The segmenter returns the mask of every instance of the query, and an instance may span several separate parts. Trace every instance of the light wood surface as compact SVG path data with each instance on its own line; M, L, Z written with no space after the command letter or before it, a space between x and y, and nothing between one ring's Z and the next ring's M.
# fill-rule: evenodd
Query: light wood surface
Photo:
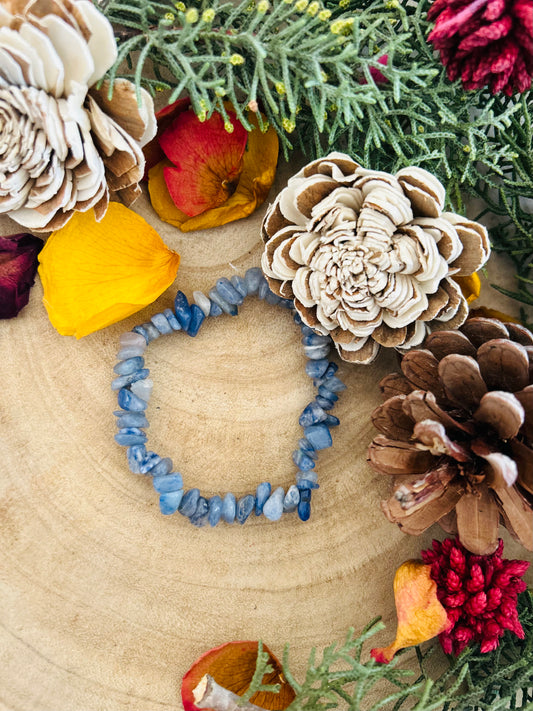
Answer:
M437 527L418 539L405 536L380 513L379 499L388 492L388 482L366 465L366 449L374 433L368 416L379 402L378 379L396 367L395 354L387 353L372 367L340 366L339 374L348 386L334 413L340 417L332 448L321 453L318 466L321 488L314 494L312 517L305 525L291 514L275 524L254 516L246 524L196 529L179 515L162 517L150 479L129 473L124 450L113 442L115 395L109 390L119 335L172 303L176 291L208 290L218 277L241 273L260 262L259 228L265 206L252 217L214 230L185 235L158 220L144 195L135 207L183 257L176 283L153 305L123 322L79 340L58 335L47 319L38 278L29 304L16 319L0 322L2 385L0 397L0 440L2 459L0 486L0 711L151 711L180 708L180 678L199 655L214 646L235 639L262 639L279 656L289 640L294 674L301 674L312 646L320 648L381 614L390 628L376 640L384 644L394 636L393 574L397 566L443 533ZM314 394L305 372L299 332L287 311L248 299L237 318L224 317L208 320L195 340L178 333L150 344L145 357L155 383L149 414L149 448L172 458L187 487L197 486L207 495L230 490L239 495L250 492L264 479L285 487L294 481L291 453L301 433L297 416ZM484 300L511 313L517 306L484 285ZM294 169L281 165L271 199ZM0 222L1 235L22 231L5 217ZM527 557L524 550L509 542L507 557ZM490 268L499 274L508 266L495 259Z

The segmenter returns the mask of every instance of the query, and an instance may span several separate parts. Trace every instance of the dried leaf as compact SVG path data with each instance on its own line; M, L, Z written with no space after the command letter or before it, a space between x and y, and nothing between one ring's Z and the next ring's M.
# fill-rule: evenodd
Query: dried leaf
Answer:
M50 236L40 255L39 273L44 287L43 301L53 326L63 335L74 335L79 338L125 318L156 300L174 281L180 260L179 254L167 248L155 230L139 215L118 203L111 203L101 222L96 221L92 210L84 213L76 213L67 225Z
M224 644L209 651L201 656L187 672L183 678L181 691L184 711L199 711L195 705L193 691L205 674L209 674L221 686L239 695L243 694L248 688L255 671L259 644L255 641L239 641ZM282 673L281 665L277 659L267 647L263 644L263 651L269 655L269 664L274 670L263 677L262 684L280 684L280 694L268 692L258 692L251 697L250 702L272 711L283 711L295 698L294 690L285 679Z
M396 638L392 644L387 647L371 649L371 656L380 663L387 663L391 661L395 653L400 649L422 643L449 629L451 625L448 619L446 611L437 598L437 586L431 577L431 566L415 560L405 561L397 570L394 579L394 591L396 608L398 620Z

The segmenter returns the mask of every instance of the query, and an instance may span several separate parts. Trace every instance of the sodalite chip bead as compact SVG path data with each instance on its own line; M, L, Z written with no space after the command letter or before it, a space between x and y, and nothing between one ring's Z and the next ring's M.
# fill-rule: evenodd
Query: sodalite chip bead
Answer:
M170 515L178 512L197 527L215 527L219 522L244 524L252 514L277 522L284 513L296 512L302 522L310 518L312 490L319 488L316 467L318 452L332 445L331 428L339 425L339 420L329 412L346 386L336 375L339 366L327 357L331 348L331 338L318 333L303 323L292 302L273 293L260 268L255 267L247 270L244 276L235 275L218 279L207 295L202 291L194 291L191 304L182 290L177 292L173 307L153 315L149 321L134 327L131 332L122 334L111 387L116 391L119 408L114 413L117 418L117 432L114 436L116 442L126 448L127 462L132 473L151 477L154 489L158 494L161 514ZM185 490L182 475L174 470L172 460L147 449L145 429L150 426L145 412L152 393L153 383L149 378L149 369L145 367L144 354L148 344L161 336L180 331L195 338L206 319L227 314L235 316L247 296L256 296L270 304L293 310L294 321L301 329L303 350L308 359L305 369L316 390L316 396L303 410L298 421L304 433L291 457L297 468L296 481L286 491L280 486L273 490L270 482L264 481L258 485L254 494L247 494L238 498L232 493L203 497L197 487Z

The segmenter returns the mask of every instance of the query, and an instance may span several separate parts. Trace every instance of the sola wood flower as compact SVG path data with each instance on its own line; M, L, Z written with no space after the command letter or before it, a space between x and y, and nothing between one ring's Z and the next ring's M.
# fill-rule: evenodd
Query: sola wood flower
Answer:
M524 632L517 613L517 595L526 590L526 583L521 579L529 567L529 562L521 560L502 559L503 541L499 541L496 551L491 555L482 556L472 555L457 541L446 539L441 542L433 540L433 548L422 552L422 560L430 566L431 576L437 585L437 596L447 612L451 627L441 632L439 638L444 651L458 655L468 644L479 643L481 653L490 652L498 646L506 629L524 640Z
M110 23L89 0L5 0L0 8L0 129L3 139L0 143L0 213L5 213L21 224L35 231L49 231L63 226L76 211L86 211L93 206L98 220L106 211L110 191L129 204L139 193L138 181L144 173L144 157L140 146L155 134L155 120L151 97L142 90L143 105L138 108L133 85L125 80L117 80L110 100L106 81L98 90L95 85L117 58L117 48Z
M265 200L275 175L278 153L278 137L272 126L264 134L260 131L256 116L251 115L249 121L255 128L248 134L232 110L228 111L232 132L227 131L222 116L217 113L202 122L189 106L187 100L182 100L158 113L160 127L157 141L164 156L149 172L148 186L152 205L161 219L179 228L185 232L222 225L249 215ZM147 150L147 157L152 162L158 155L157 146L152 143Z
M369 462L378 471L392 476L392 495L382 506L386 516L406 533L419 534L438 520L447 531L457 531L462 544L474 554L492 554L497 547L500 518L511 534L529 550L533 550L533 334L522 326L487 318L470 318L458 331L439 331L428 336L423 348L406 353L401 362L402 373L385 376L380 385L386 401L372 413L372 421L380 433L369 446Z
M178 254L168 249L154 229L139 215L118 203L110 203L105 216L97 223L92 210L86 213L77 213L66 226L55 232L49 237L39 257L39 274L43 283L44 295L43 301L53 326L63 335L74 335L79 338L125 318L153 302L175 279L180 259Z
M448 630L450 625L447 614L437 595L437 585L431 577L431 567L419 561L412 560L404 563L397 569L394 580L394 594L398 621L396 638L392 644L387 647L371 649L371 656L381 663L389 663L399 649L420 644Z
M184 676L182 683L182 700L184 711L196 711L200 708L206 708L198 697L206 692L213 693L211 684L205 685L206 675L214 680L214 694L219 696L219 702L224 703L235 694L240 696L246 692L254 675L259 649L258 643L254 641L238 641L224 644L207 652L198 659ZM278 660L266 646L262 644L262 653L268 655L268 665L272 668L262 679L262 685L279 684L279 694L267 691L258 692L250 698L251 703L271 711L283 711L295 699L295 692L282 674L282 668Z
M43 245L42 240L30 234L21 233L0 238L0 318L11 318L17 315L22 308L28 303L30 287L33 285L38 263L38 254Z
M284 298L294 298L295 307L307 325L322 334L331 336L341 357L351 362L370 363L376 356L380 345L407 349L420 344L429 330L458 327L467 318L468 306L455 277L469 276L485 263L490 251L487 233L484 227L456 214L443 212L445 192L439 181L427 171L414 167L402 169L395 176L362 168L347 155L334 153L307 165L288 182L266 214L262 228L265 244L262 265L272 290Z
M440 52L441 60L445 66L450 80L461 79L466 89L478 89L488 85L493 93L503 92L511 96L515 92L523 92L530 88L533 74L533 5L530 0L436 0L428 10L428 19L437 21L428 39Z

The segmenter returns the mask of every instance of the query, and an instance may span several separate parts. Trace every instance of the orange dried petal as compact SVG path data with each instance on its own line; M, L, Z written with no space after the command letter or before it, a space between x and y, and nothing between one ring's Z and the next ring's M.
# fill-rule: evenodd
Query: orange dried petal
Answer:
M261 133L256 116L250 113L249 121L255 127L248 135L248 141L243 157L243 166L235 192L220 206L209 209L194 217L189 217L176 207L169 194L164 177L164 168L173 164L169 161L162 161L149 171L149 179L148 186L152 205L161 219L179 228L184 232L215 227L246 217L264 202L274 179L278 157L279 143L275 130L271 127L265 133Z
M167 247L153 228L138 214L118 203L110 203L103 219L97 223L93 210L83 213L77 212L64 227L52 233L41 252L39 271L44 291L43 301L53 326L63 335L74 335L79 338L125 318L156 300L174 281L180 261L179 255Z
M200 657L186 673L182 682L182 703L185 711L200 711L195 705L193 691L205 674L210 674L219 685L241 696L248 688L255 672L258 649L258 643L254 641L239 641L224 644L209 651ZM281 664L267 647L263 644L263 651L269 655L269 664L273 667L273 671L263 677L262 684L280 684L280 693L264 692L259 692L251 697L250 702L272 711L282 711L289 706L295 697L295 693L293 689L283 676Z
M463 295L469 304L470 303L479 297L481 289L481 282L478 273L474 271L471 275L462 277L454 277L454 279L460 287Z
M431 566L415 560L405 561L397 570L394 580L394 592L398 621L396 638L392 644L387 647L371 649L371 655L377 661L383 663L389 663L396 652L405 647L416 645L428 640L448 629L450 625L446 611L437 598L437 587L431 576Z

